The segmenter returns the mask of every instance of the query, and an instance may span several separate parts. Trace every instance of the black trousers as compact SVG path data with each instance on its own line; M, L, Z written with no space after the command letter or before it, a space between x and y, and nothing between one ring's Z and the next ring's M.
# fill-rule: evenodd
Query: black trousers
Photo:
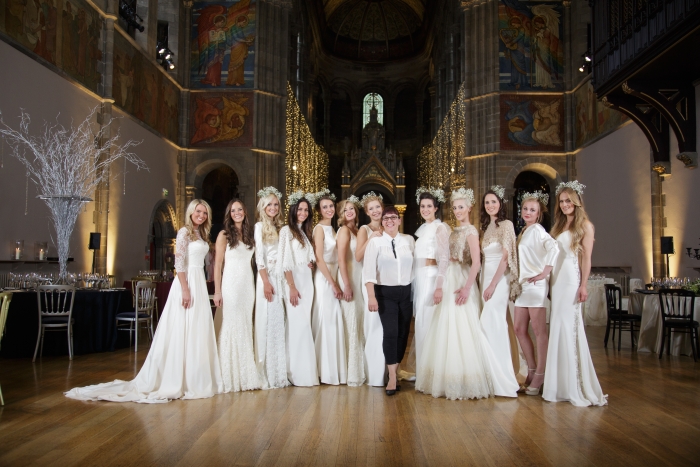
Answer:
M403 358L406 350L413 310L411 285L399 286L384 286L375 284L375 294L378 304L378 311L383 329L383 351L387 365L398 364Z

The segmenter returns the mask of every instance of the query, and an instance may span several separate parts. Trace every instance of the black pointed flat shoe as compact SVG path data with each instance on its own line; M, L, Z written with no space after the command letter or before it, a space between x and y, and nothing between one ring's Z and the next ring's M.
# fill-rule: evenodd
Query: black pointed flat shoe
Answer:
M392 396L396 394L396 390L395 389L389 390L391 389L386 389L386 395L388 396Z

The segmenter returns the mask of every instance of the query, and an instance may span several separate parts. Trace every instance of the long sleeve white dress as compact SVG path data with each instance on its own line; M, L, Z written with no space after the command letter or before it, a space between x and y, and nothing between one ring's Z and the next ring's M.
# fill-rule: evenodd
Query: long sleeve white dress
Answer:
M549 289L549 277L531 284L528 280L541 274L546 266L554 266L559 250L558 244L546 231L542 225L535 223L524 230L518 242L519 279L521 284L522 292L515 301L515 307L546 307L548 301L547 296Z
M73 389L65 393L67 397L80 400L102 400L118 402L131 402L152 403L167 402L172 399L195 399L211 397L224 391L211 310L204 272L204 259L209 251L209 245L197 235L197 240L191 241L187 229L183 227L177 232L175 266L177 272L186 272L192 307L185 310L182 305L182 290L179 278L174 279L148 355L136 378L131 381L117 381Z
M362 293L364 308L364 313L363 326L365 341L364 351L366 383L371 386L385 386L386 365L382 346L383 340L383 328L378 312L369 312L368 305L368 297L365 285L365 278L363 272L362 277ZM368 225L365 225L360 228L366 229L367 238L373 233Z

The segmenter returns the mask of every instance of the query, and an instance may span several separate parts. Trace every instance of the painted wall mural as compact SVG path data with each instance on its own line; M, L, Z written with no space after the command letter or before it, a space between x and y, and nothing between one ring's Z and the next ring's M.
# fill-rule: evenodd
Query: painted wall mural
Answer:
M500 75L499 82L501 90L564 90L564 66L563 21L563 6L559 3L539 3L515 0L501 0L499 7L499 61Z
M192 9L191 60L191 87L203 89L230 88L254 88L254 68L255 58L254 49L256 27L255 18L255 0L238 0L240 1L219 2L203 1L195 2Z
M500 129L500 150L523 150L560 151L564 150L563 135L563 98L559 96L544 96L512 94L501 94L500 99L500 108L503 118Z
M253 138L253 92L205 92L191 93L190 112L191 132L189 142L189 146L210 147L247 147L252 146Z
M622 124L630 119L622 113L610 108L606 107L598 100L590 81L590 79L576 90L575 95L575 145L577 148L585 145L591 141L618 128Z
M101 81L101 75L97 70L96 63L102 60L101 39L103 27L103 19L87 2L80 0L0 0L0 31L8 36L25 48L57 67L92 91L97 92L98 85Z
M114 57L112 94L116 105L148 125L173 142L178 143L179 89L164 73L160 68L150 61L119 32L115 30L114 39Z

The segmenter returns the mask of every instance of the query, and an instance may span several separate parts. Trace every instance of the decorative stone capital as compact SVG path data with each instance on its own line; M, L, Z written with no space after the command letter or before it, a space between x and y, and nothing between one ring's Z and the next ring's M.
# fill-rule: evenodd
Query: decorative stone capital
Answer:
M652 162L651 169L659 174L663 178L671 176L671 166L670 161L660 161L656 162Z
M678 154L677 159L684 163L685 167L689 169L694 169L698 167L698 152L690 152L686 151Z
M396 208L400 216L403 218L404 215L407 208L407 205L395 205L394 207Z
M190 9L193 5L193 0L183 0L183 5L188 9Z
M484 0L460 0L460 6L463 11L464 11L473 6L475 6L479 4L484 3Z
M626 94L630 94L634 92L634 91L629 85L627 81L624 81L622 85L622 91Z
M285 9L291 9L292 7L292 0L260 0L265 3L266 3Z

